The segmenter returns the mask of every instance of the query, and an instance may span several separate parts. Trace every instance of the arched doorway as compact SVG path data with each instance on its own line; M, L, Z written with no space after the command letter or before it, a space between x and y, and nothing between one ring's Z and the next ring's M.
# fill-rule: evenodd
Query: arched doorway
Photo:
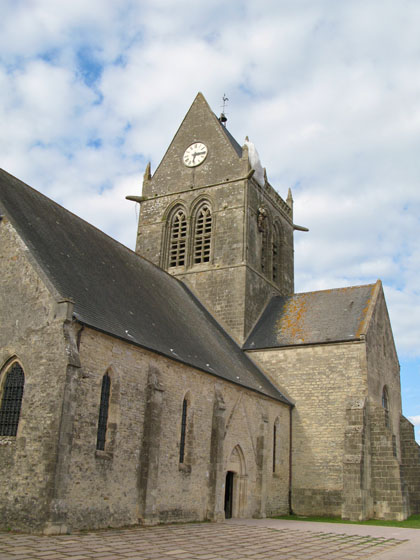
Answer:
M247 478L245 460L241 447L238 445L233 449L227 464L227 467L225 483L225 498L224 502L225 518L240 517L244 515L245 511L247 492Z
M224 503L225 519L229 519L232 518L233 506L233 493L234 477L235 473L231 471L227 471L226 475L225 486L225 501Z

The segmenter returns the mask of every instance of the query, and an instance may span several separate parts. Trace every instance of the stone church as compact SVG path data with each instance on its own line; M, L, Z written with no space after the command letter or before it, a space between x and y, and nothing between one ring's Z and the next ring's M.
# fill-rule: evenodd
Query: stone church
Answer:
M142 192L127 197L141 206L135 253L4 171L0 171L0 527L51 534L90 528L198 520L221 520L231 517L260 517L290 513L340 516L354 520L370 518L401 519L420 511L420 455L411 424L401 415L399 365L381 283L306 293L294 293L293 234L295 229L291 192L285 201L270 185L248 141L241 147L225 127L225 118L214 115L202 95L198 94L157 169L146 168Z

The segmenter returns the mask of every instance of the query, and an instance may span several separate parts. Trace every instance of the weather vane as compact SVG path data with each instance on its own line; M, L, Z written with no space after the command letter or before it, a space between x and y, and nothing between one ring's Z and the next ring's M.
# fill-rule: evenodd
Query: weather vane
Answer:
M226 104L229 100L225 93L224 92L222 99L223 102L222 107L222 112L219 119L221 123L225 126L226 126L227 118L225 112L225 110Z
M226 102L230 100L229 99L224 92L222 99L223 103L222 107L222 111L223 113L225 112Z

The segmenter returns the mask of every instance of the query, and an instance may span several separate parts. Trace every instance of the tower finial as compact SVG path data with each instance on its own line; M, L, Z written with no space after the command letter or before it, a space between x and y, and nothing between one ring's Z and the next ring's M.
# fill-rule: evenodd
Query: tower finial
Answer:
M288 195L286 201L289 207L292 208L293 208L293 200L291 188L289 187L288 191Z
M227 101L230 101L224 92L222 99L222 110L219 120L224 126L226 126L227 118L225 113L225 109Z

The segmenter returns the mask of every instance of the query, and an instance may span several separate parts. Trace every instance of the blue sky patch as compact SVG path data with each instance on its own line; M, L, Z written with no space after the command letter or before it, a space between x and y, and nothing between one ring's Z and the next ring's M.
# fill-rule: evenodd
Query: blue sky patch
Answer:
M96 149L98 149L103 146L101 145L103 144L102 139L98 138L94 138L96 139L92 139L88 140L87 145L87 146Z
M98 60L95 54L95 50L88 46L83 46L77 52L77 68L85 84L90 87L96 83L101 77L104 65Z
M60 50L57 46L57 48L53 48L46 51L40 54L38 58L50 64L55 64L59 62L59 58Z

